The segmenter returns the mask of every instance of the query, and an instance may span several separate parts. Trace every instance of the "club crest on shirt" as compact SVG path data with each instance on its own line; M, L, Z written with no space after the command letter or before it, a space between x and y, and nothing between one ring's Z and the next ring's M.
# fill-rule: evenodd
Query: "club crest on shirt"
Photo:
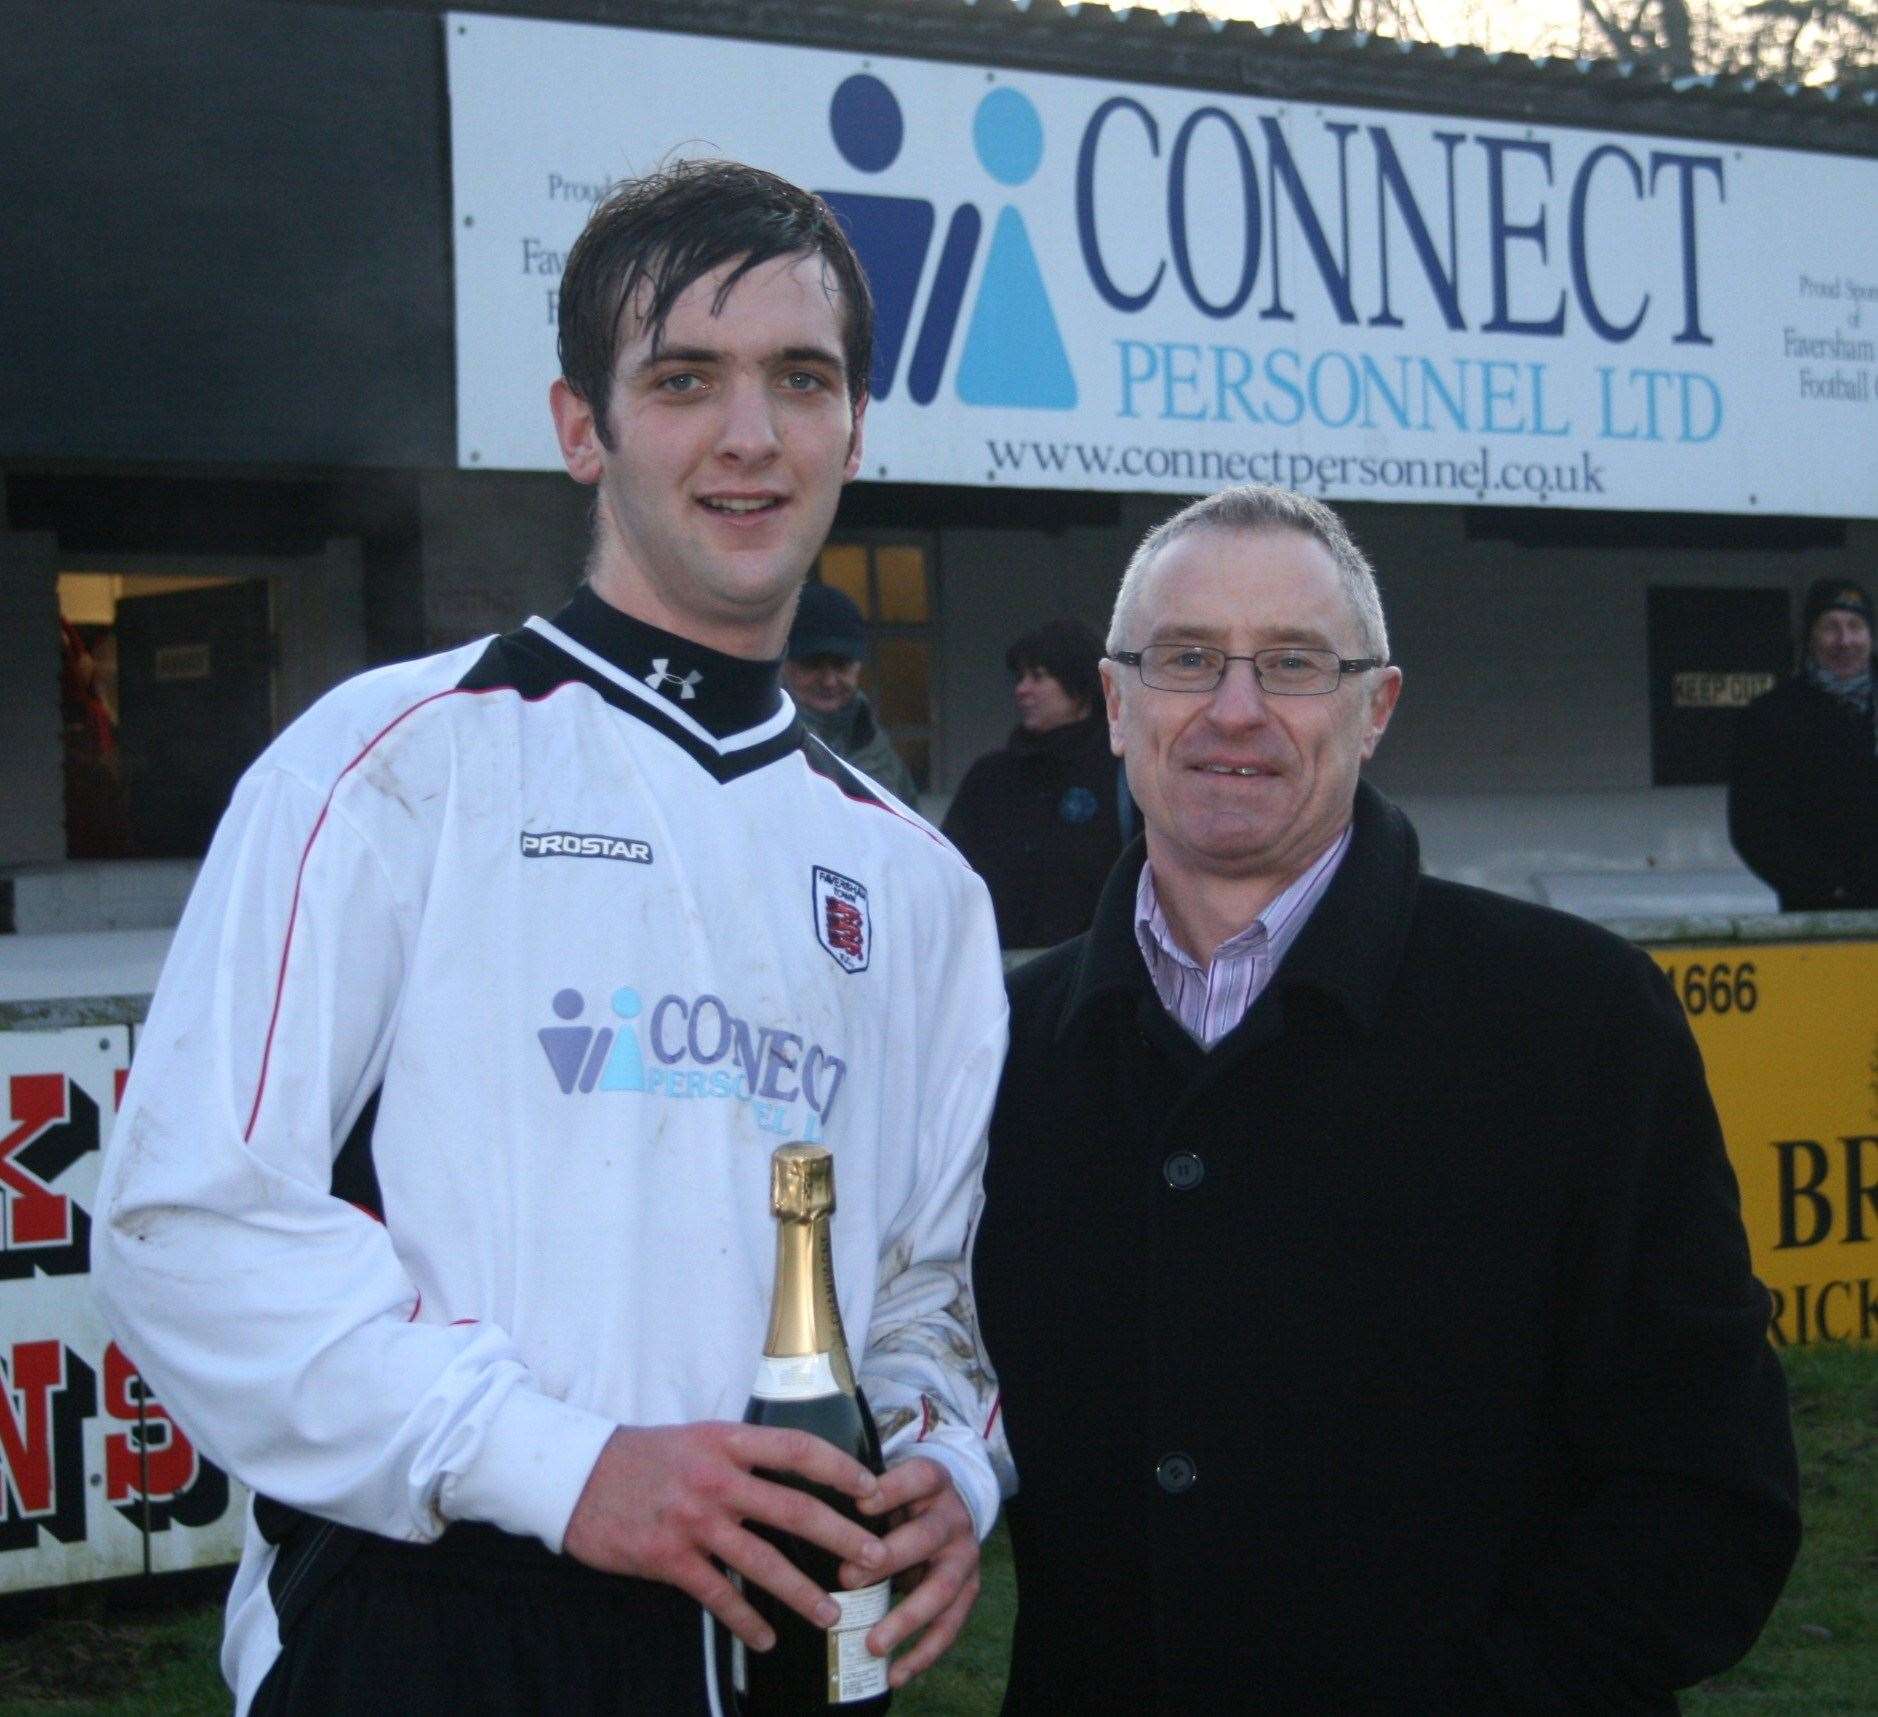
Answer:
M845 971L852 973L867 969L871 955L871 924L866 887L854 879L819 865L813 867L813 907L817 940Z

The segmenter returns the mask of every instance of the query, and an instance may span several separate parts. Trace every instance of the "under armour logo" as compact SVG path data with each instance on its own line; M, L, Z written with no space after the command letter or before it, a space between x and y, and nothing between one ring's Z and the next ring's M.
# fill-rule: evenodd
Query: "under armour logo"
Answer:
M655 658L652 662L652 671L643 677L643 683L657 691L668 685L676 685L679 689L679 698L683 701L695 700L695 688L702 680L702 674L694 669L681 678L668 672L670 658Z

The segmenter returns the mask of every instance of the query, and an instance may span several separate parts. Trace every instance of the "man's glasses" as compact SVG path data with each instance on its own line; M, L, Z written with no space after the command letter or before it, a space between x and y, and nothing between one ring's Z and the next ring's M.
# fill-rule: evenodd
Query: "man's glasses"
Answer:
M1343 659L1335 651L1300 647L1276 647L1258 651L1248 656L1234 656L1213 647L1175 643L1151 645L1141 651L1112 651L1108 659L1136 668L1145 686L1172 692L1209 693L1221 684L1230 661L1249 660L1261 691L1277 696L1314 696L1335 692L1344 676L1384 666L1383 658Z

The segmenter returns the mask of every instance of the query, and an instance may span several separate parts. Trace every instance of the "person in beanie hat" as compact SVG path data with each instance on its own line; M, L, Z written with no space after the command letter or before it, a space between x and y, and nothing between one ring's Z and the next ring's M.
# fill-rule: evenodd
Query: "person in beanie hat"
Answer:
M1087 929L1104 879L1123 845L1117 804L1119 769L1110 748L1098 667L1102 644L1089 629L1073 619L1056 619L1017 639L1007 652L1019 722L1004 749L979 759L961 782L942 827L991 891L1001 942L1007 948L1051 946Z
M1777 892L1783 911L1878 908L1878 725L1874 719L1873 605L1866 587L1848 578L1814 580L1803 599L1799 671L1742 712L1728 793L1730 837L1746 864Z
M918 789L909 769L899 756L859 685L866 645L865 624L859 607L840 588L811 582L803 587L791 629L782 672L782 682L809 731L838 755L907 804L914 805Z

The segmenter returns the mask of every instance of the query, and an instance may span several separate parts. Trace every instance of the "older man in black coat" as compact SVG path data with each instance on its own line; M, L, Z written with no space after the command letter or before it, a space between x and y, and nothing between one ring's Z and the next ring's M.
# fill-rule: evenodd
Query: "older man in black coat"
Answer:
M994 1123L977 1291L1022 1485L1010 1511L1020 1593L1007 1711L1463 1714L1674 1711L1674 1690L1721 1670L1748 1649L1779 1592L1797 1545L1796 1476L1784 1391L1700 1059L1668 987L1645 955L1580 920L1421 876L1412 828L1357 775L1384 730L1400 689L1368 565L1327 507L1262 488L1212 496L1149 535L1119 593L1105 673L1108 717L1146 828L1111 876L1091 930L1013 978L1013 1042Z

